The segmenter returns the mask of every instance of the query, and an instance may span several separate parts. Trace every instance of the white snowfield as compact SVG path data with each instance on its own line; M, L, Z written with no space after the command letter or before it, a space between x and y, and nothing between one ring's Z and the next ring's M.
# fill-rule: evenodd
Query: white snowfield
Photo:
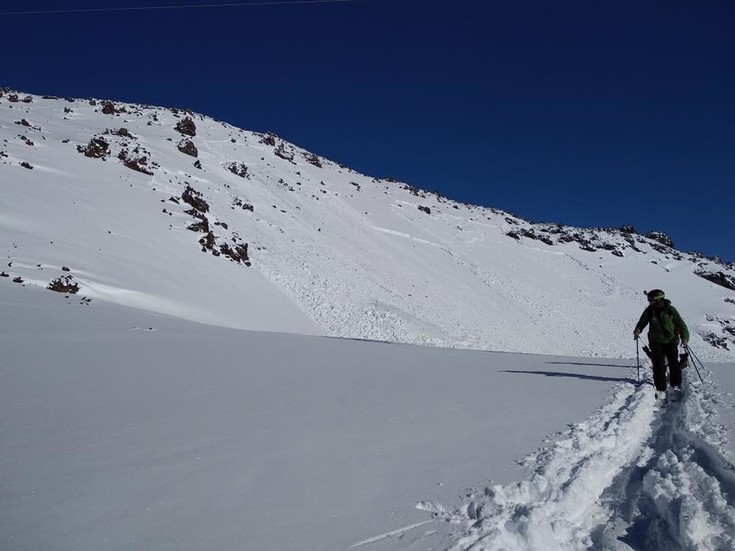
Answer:
M195 135L186 134L186 112L129 105L91 101L43 98L2 91L0 110L0 312L0 550L142 550L396 551L401 550L735 550L735 351L735 274L731 265L678 251L655 239L617 230L585 230L533 224L494 209L463 205L398 183L364 176L272 137L248 132L194 114ZM703 383L692 365L686 369L683 399L663 406L654 402L648 358L641 352L640 382L631 331L645 305L643 289L663 288L691 327L691 347L704 362ZM42 290L52 282L78 285L78 293Z
M176 550L461 550L633 549L638 550L728 550L735 546L735 473L732 440L735 364L708 365L702 385L692 367L687 368L684 400L657 408L649 384L638 386L635 362L446 349L218 328L79 299L0 281L0 428L0 548L72 551L119 549ZM515 461L537 448L520 466Z

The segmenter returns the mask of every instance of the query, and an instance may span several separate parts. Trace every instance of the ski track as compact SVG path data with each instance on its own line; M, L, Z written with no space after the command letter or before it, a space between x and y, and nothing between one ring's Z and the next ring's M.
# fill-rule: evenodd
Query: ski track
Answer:
M430 512L434 518L461 526L451 541L450 551L575 550L723 551L735 549L735 466L720 452L726 443L725 429L716 423L714 406L723 399L706 372L704 384L686 382L683 400L662 406L656 403L650 380L641 385L622 384L617 386L608 402L587 420L572 426L522 462L533 471L529 480L468 491L460 509L450 509L438 503L419 502L417 508Z

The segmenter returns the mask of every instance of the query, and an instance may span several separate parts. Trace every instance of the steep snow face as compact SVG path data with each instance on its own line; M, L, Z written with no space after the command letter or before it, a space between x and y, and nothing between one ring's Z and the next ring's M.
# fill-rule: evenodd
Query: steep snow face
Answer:
M0 244L7 257L6 275L45 287L54 281L77 286L81 295L227 327L310 333L455 347L626 358L635 353L631 331L645 305L643 290L662 287L690 325L693 346L705 360L732 361L735 357L735 291L735 269L716 260L678 252L661 235L641 236L629 230L583 230L543 224L535 225L496 209L460 204L397 182L367 177L271 136L245 131L202 116L176 110L106 102L44 98L6 92L0 98L0 172L3 191L0 201Z

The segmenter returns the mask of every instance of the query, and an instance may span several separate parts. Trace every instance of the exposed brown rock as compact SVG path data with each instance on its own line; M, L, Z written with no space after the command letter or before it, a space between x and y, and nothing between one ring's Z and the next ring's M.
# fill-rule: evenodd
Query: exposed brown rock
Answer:
M198 150L194 144L191 140L184 140L179 143L177 147L179 151L187 155L194 157L198 157Z
M196 136L196 125L191 117L187 116L176 124L175 129L182 134L190 136Z
M77 283L73 281L73 276L69 275L67 276L62 276L52 281L47 287L47 289L58 292L62 293L75 294L79 291L79 287Z
M190 186L187 186L181 197L183 201L190 205L195 209L200 212L205 213L209 211L209 206L207 202L201 197L201 194Z
M77 150L81 153L90 158L103 158L110 154L109 149L109 143L102 138L92 138L87 146L77 146Z

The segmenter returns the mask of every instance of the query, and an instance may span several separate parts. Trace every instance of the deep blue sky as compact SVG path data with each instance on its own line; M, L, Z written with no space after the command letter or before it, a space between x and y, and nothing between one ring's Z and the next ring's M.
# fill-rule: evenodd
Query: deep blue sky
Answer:
M273 131L285 139L372 176L390 176L459 200L508 210L532 221L550 221L582 226L619 226L629 223L641 232L659 230L671 235L678 249L698 251L735 262L734 213L735 189L735 3L731 0L683 1L359 0L341 3L0 16L0 85L34 93L102 98L188 108L250 130ZM227 3L220 0L65 0L3 0L0 11Z

